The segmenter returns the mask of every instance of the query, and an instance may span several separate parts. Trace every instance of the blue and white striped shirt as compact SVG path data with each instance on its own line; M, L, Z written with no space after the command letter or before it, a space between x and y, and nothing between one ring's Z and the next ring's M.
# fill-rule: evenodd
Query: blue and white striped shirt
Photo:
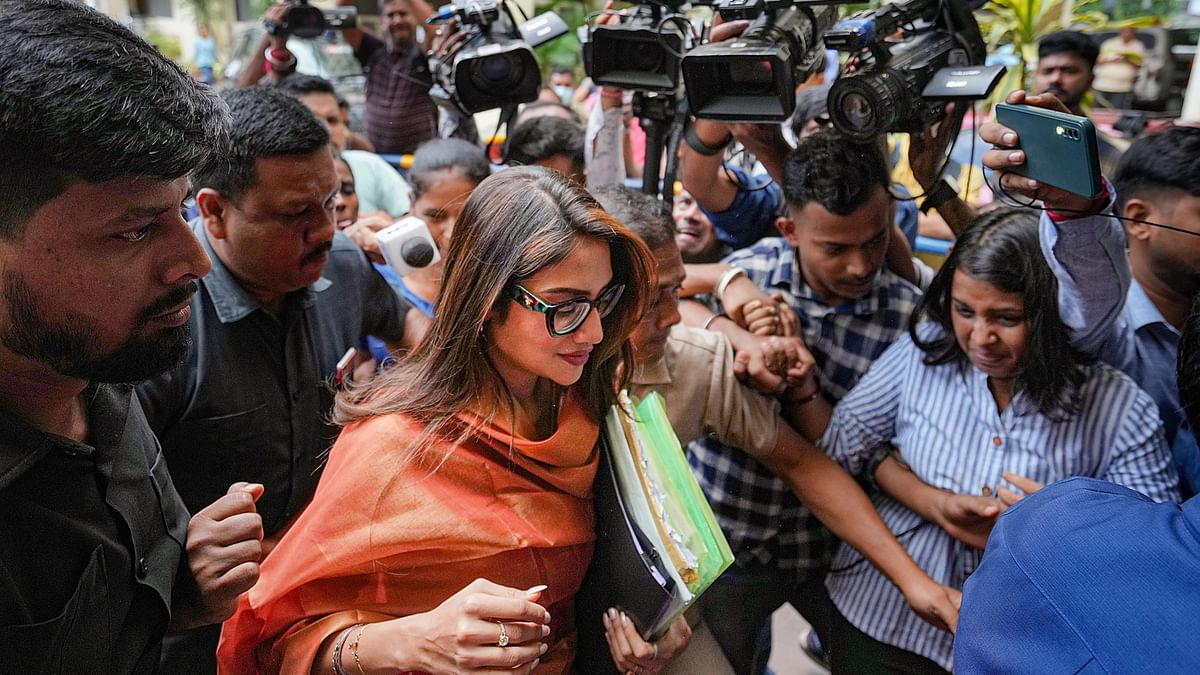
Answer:
M969 365L951 364L926 366L923 353L907 334L886 351L836 407L829 427L818 444L852 473L861 473L880 443L891 442L918 477L930 485L957 494L980 494L984 486L994 492L1003 482L1002 473L1011 472L1045 484L1072 476L1098 477L1132 488L1158 501L1178 501L1177 479L1153 401L1127 377L1103 362L1087 367L1087 379L1078 395L1079 412L1058 422L1042 415L1033 399L1018 391L1007 409L998 412L984 373ZM951 669L953 636L929 625L911 611L899 590L858 552L843 543L836 554L827 585L834 603L850 623L877 640L924 656ZM881 516L914 559L935 581L959 589L981 561L982 552L968 547L884 494L873 498ZM940 328L928 323L921 327L921 335L935 335Z

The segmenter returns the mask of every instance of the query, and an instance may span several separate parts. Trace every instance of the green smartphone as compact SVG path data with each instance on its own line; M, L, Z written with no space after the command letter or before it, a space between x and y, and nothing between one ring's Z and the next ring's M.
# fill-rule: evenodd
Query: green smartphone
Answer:
M1031 106L1000 103L995 108L997 122L1018 133L1019 146L1025 153L1025 161L1022 166L1014 168L1012 172L1090 199L1099 196L1103 189L1095 127L1088 118Z

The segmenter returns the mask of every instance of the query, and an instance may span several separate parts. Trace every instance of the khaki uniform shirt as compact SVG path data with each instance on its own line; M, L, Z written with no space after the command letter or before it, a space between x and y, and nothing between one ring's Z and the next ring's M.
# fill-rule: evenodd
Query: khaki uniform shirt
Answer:
M729 340L720 333L678 325L671 329L663 357L659 362L638 367L632 378L631 393L640 397L656 390L665 400L668 416L681 443L685 445L706 435L711 435L724 444L742 449L755 458L764 459L776 446L780 407L778 402L759 394L737 380L733 372L734 354Z

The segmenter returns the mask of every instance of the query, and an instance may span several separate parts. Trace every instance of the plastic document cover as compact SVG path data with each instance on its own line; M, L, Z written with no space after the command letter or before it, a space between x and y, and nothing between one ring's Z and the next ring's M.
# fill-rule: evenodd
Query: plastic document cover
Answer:
M733 561L733 555L705 497L692 474L685 455L667 417L663 399L655 392L638 402L622 392L619 406L612 407L605 421L604 436L610 473L597 476L597 493L601 492L601 481L613 480L620 509L619 518L598 511L597 561L608 565L615 561L605 552L615 546L627 549L632 544L643 564L627 563L635 569L620 569L608 577L610 604L629 613L644 638L658 638ZM651 579L662 591L658 593L631 592Z

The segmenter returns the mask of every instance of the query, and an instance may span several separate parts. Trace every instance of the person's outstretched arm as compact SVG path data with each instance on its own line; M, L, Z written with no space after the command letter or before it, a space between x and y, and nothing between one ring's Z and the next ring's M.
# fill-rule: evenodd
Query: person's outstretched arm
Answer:
M855 480L840 466L780 420L778 442L774 451L761 461L777 475L786 481L796 495L831 532L855 549L874 565L903 593L911 608L924 620L939 628L954 632L962 593L934 581L916 564L883 521L865 493Z

